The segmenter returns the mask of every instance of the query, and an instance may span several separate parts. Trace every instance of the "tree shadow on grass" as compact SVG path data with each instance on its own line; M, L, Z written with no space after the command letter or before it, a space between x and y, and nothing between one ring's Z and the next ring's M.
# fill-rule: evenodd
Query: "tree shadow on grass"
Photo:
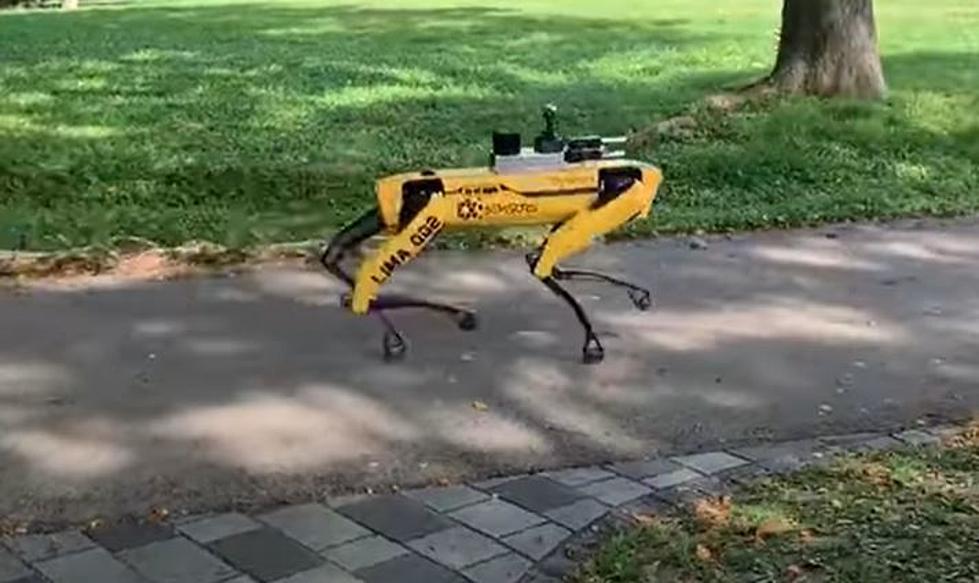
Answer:
M350 6L296 8L248 5L183 8L150 7L84 11L70 16L37 14L6 17L8 58L0 74L6 93L0 105L3 139L0 184L8 209L0 247L23 241L31 248L74 246L129 233L172 244L196 237L226 242L238 231L245 240L305 238L343 222L369 203L372 180L379 174L420 165L483 164L490 132L501 127L537 131L540 105L554 100L562 106L565 131L624 132L678 107L732 76L726 73L675 74L688 47L706 45L711 39L695 35L678 20L589 19L554 15L544 19L509 10L474 8L435 10L362 9ZM232 224L234 211L248 219L240 228Z

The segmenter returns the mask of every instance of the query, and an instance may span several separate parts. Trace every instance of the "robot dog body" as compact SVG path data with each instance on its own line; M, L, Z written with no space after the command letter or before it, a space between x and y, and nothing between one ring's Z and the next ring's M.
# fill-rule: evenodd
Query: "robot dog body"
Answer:
M344 301L355 314L378 313L387 329L384 340L385 357L392 358L403 355L405 341L382 312L399 308L429 308L454 316L462 329L475 328L475 314L461 308L400 296L380 296L379 289L397 269L412 260L445 229L521 225L554 225L540 250L527 256L533 274L571 305L585 330L584 362L600 362L604 352L582 307L557 281L572 279L600 280L626 288L637 309L649 309L650 293L642 287L598 273L558 268L557 263L586 249L592 241L634 219L647 216L663 176L658 168L648 163L625 159L621 152L611 152L608 147L624 140L593 137L564 140L554 132L554 109L546 110L547 130L536 138L534 148L520 148L518 134L494 134L494 153L489 167L404 173L379 179L376 184L377 206L341 231L331 242L322 258L324 266L353 289ZM339 266L345 252L378 232L388 235L380 249L362 264L354 278Z

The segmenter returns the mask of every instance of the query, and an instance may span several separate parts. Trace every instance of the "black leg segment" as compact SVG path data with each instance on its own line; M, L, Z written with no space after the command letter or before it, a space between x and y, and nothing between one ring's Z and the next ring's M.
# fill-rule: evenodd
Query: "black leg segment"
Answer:
M564 269L555 267L553 271L553 277L558 280L567 281L576 280L595 281L599 281L611 284L620 287L625 288L631 300L637 309L644 311L648 310L652 305L652 296L649 290L640 286L615 277L610 276L594 271L571 269Z
M604 357L604 350L597 336L594 332L592 324L588 316L578 301L552 277L541 278L541 280L549 289L561 298L571 307L584 330L585 334L585 340L582 351L582 358L584 363L589 364L597 363L602 361Z
M383 227L378 208L373 208L345 227L333 237L321 257L321 262L327 271L344 282L352 289L355 284L354 278L345 270L341 264L346 253L358 246L366 240L380 232Z

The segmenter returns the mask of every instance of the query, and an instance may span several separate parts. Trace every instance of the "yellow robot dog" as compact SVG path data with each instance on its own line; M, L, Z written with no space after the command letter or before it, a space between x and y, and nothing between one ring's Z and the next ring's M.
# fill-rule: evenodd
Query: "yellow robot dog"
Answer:
M475 313L458 307L404 296L378 295L378 290L395 270L415 257L445 229L518 225L554 225L539 251L526 255L533 275L571 306L584 329L583 362L600 363L605 352L584 309L558 281L576 279L598 280L625 288L637 309L648 310L652 301L648 289L596 272L558 268L559 261L586 249L593 240L633 220L647 216L662 179L661 170L647 163L625 159L624 152L609 149L626 143L624 138L581 137L565 140L556 133L556 109L552 105L544 108L545 131L534 139L534 148L522 148L520 134L495 132L489 168L426 170L380 178L376 184L377 206L336 234L320 258L327 271L349 284L352 293L344 295L343 304L357 314L377 313L385 327L383 347L386 360L402 357L407 347L403 338L383 312L403 308L425 308L450 315L463 330L476 328ZM378 251L361 265L355 279L341 265L345 253L381 231L389 235Z

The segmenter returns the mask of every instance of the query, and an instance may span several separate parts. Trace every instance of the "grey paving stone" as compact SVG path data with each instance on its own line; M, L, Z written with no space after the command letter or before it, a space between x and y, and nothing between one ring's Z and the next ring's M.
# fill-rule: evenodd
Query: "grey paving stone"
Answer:
M593 497L609 505L618 505L642 496L651 493L651 489L643 484L624 478L619 477L591 484L580 489L582 493Z
M674 487L662 490L657 490L655 496L670 504L679 507L686 507L701 499L705 498L706 494L701 490L693 486L694 480Z
M526 556L536 560L541 559L552 551L572 534L570 530L554 524L545 524L509 536L503 539L504 543Z
M124 522L92 530L87 533L96 543L114 553L131 548L135 548L171 538L175 535L171 526L167 524L144 522Z
M735 454L755 461L760 466L771 473L786 473L795 471L829 455L834 448L823 443L816 439L807 439L781 443L757 446L732 450Z
M414 554L408 554L356 572L354 574L366 583L466 583L465 579L460 575L424 557Z
M884 451L896 449L905 445L900 441L890 436L880 436L867 441L849 446L848 449L858 452L865 452Z
M771 460L787 456L806 457L825 450L827 446L817 439L806 439L792 441L758 445L733 449L731 453L749 460L758 461Z
M18 558L0 546L0 582L4 582L29 576L32 572Z
M391 495L369 498L353 504L340 507L338 511L350 518L392 539L402 542L430 534L453 527L452 522L429 509L421 502L399 495Z
M853 445L865 442L883 436L879 433L867 432L859 433L837 435L825 436L818 438L821 442L828 446L847 448Z
M35 562L45 560L66 554L91 548L95 546L91 540L79 531L70 530L51 534L26 535L9 538L3 541L6 546L23 560L29 562Z
M205 544L227 537L262 528L261 524L246 516L238 513L229 513L187 521L178 525L177 529L186 536L200 543Z
M682 468L679 464L669 459L663 458L658 459L628 462L615 464L609 467L616 473L640 481L647 478L672 472Z
M785 474L797 471L807 466L811 458L804 458L793 456L785 456L779 458L764 460L758 463L767 470L775 474Z
M468 568L462 572L475 583L517 583L533 564L526 559L514 553L510 553Z
M259 520L278 529L312 549L318 551L372 534L368 530L336 512L318 504L307 504L287 507L259 516Z
M494 478L493 478L473 483L472 486L478 489L485 490L490 490L504 483L528 476L530 474L519 474Z
M462 523L494 537L501 537L545 522L544 518L502 500L492 499L487 501L455 511L449 515Z
M31 574L27 576L3 583L49 583L40 576L36 574Z
M327 549L324 553L326 557L350 571L354 571L371 566L408 553L407 549L380 536L372 536L353 541L340 546Z
M268 527L258 529L218 540L209 545L212 550L236 568L263 582L273 581L315 568L323 563L323 559L297 542L278 531Z
M666 501L654 494L642 497L625 504L614 510L631 523L635 523L638 519L654 515L661 515L672 511L671 505Z
M429 535L425 537L406 543L415 551L441 564L457 570L473 564L507 552L506 548L498 544L491 539L464 527L458 527Z
M757 464L754 464L738 468L724 474L723 478L730 483L739 486L745 486L753 483L757 481L771 476L774 472L764 466Z
M710 496L719 496L729 494L731 485L719 476L704 476L688 482L684 486L694 489L703 494Z
M582 498L583 495L568 487L542 476L537 475L510 481L495 487L492 491L507 500L538 513L570 504Z
M542 575L546 575L561 580L574 571L577 566L577 562L572 558L563 552L557 552L549 555L543 560L537 563L534 569Z
M573 487L577 487L613 477L614 475L609 471L597 466L576 468L544 473L544 475L553 480L566 486Z
M584 499L570 505L552 510L545 513L548 518L560 524L573 530L579 530L590 524L599 518L603 516L609 511L608 507L595 500L589 499Z
M909 445L914 446L936 445L942 442L940 438L924 431L912 429L894 434L895 438Z
M246 575L236 577L224 583L256 583L254 579Z
M711 475L747 464L747 460L741 458L722 451L716 451L692 455L672 458L673 460L682 465L693 469L704 474Z
M328 507L335 509L364 501L375 497L375 494L361 493L354 493L328 498L326 503Z
M324 564L319 567L290 576L286 578L277 580L275 583L362 583L361 580L335 566L328 564Z
M672 472L643 480L643 483L657 490L670 488L701 477L701 474L689 469L683 468Z
M545 574L537 573L529 573L524 579L519 582L522 583L562 583L560 580Z
M95 548L77 553L71 554L41 562L35 565L38 570L53 583L146 583L146 580L124 564L116 559L107 551L101 548Z
M404 491L404 495L419 501L440 512L447 512L488 499L488 495L465 485L454 485L456 486L439 487Z
M226 579L239 573L224 562L188 540L178 537L121 552L117 557L153 583L215 583Z

